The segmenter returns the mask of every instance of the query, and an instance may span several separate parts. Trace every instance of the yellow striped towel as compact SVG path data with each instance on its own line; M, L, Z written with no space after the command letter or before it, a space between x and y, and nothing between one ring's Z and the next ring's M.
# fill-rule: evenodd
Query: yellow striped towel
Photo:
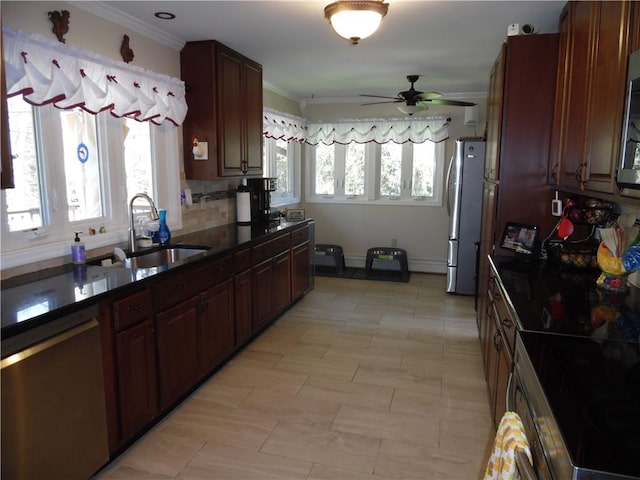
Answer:
M531 455L528 442L523 427L522 422L518 414L514 412L506 412L502 418L497 431L492 452L487 465L485 473L484 480L518 480L519 476L517 472L515 460L515 452L518 448L524 450L528 458L530 463L532 463Z

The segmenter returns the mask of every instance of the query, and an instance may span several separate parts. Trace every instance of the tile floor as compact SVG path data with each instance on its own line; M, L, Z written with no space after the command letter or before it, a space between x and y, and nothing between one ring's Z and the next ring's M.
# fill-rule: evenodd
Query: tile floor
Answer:
M493 436L472 298L445 294L445 276L413 273L409 283L385 282L317 277L315 288L162 421L94 478L98 480L159 479L415 479L481 479Z

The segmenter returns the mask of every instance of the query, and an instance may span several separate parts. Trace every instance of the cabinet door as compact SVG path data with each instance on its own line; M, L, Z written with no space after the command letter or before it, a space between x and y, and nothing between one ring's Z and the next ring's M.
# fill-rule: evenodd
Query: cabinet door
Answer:
M481 236L479 266L479 277L478 290L479 294L477 315L479 316L478 323L482 325L484 313L486 311L489 271L488 257L493 254L494 241L498 190L498 184L490 182L485 182L483 188L483 202L481 226Z
M569 2L567 11L561 18L560 28L561 42L567 44L560 47L566 56L560 63L564 79L560 109L561 125L555 126L563 132L557 156L558 164L558 183L563 186L584 188L586 180L587 155L585 141L587 130L587 125L590 83L590 67L592 63L594 41L593 37L598 7L597 2Z
M487 100L487 129L485 159L485 178L491 180L497 180L499 176L499 166L500 144L502 120L502 114L504 87L506 45L504 43L491 71L490 76L489 94Z
M263 326L272 318L274 310L273 306L274 270L274 265L272 259L268 259L262 263L253 267L252 272L253 315L252 329L254 333Z
M219 146L221 166L221 176L240 175L242 171L242 164L244 157L243 132L243 117L245 113L243 107L244 99L242 85L242 76L243 62L234 53L218 46L217 53L217 81L218 87L217 94L219 109L218 114Z
M157 377L155 347L152 320L147 320L117 334L115 338L118 379L118 384L121 440L126 441L148 424L157 415Z
M235 339L236 345L242 344L251 334L252 305L251 288L251 270L248 269L243 272L236 275L234 280L235 284Z
M178 305L156 315L158 360L160 388L160 409L165 409L193 386L199 377L198 338L198 311L200 303L200 296Z
M246 163L241 167L244 174L251 175L262 175L263 163L263 138L262 134L263 130L263 97L262 74L262 66L255 64L245 63L244 69L245 79L245 99L246 103L245 112L246 123L245 138L246 148L243 161Z
M292 276L291 281L292 289L291 289L292 302L301 297L309 287L310 281L310 250L309 243L307 242L292 249L291 253L292 269Z
M202 297L202 310L200 322L201 327L200 336L201 364L201 374L205 375L220 364L233 349L235 342L233 308L233 280L229 279L208 290Z
M616 173L620 151L620 138L622 127L627 66L629 53L631 10L632 2L598 2L596 42L593 61L589 111L588 131L586 137L588 160L586 190L613 193L617 190Z
M289 250L287 250L274 258L274 275L273 292L274 312L275 314L279 313L287 308L291 305L291 263Z

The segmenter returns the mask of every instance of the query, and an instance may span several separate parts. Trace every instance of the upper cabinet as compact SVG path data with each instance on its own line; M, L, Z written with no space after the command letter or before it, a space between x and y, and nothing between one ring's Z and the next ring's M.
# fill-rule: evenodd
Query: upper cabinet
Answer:
M186 86L186 98L189 109L183 125L184 160L186 179L210 180L222 177L248 175L262 176L262 115L263 107L262 84L262 66L216 41L187 42L181 53L181 74ZM207 158L197 158L193 151L193 137L208 144Z
M550 169L550 183L563 187L597 192L614 193L618 190L615 181L619 156L628 56L638 45L639 27L637 2L605 2L571 1L566 6L560 18L560 40L555 111Z

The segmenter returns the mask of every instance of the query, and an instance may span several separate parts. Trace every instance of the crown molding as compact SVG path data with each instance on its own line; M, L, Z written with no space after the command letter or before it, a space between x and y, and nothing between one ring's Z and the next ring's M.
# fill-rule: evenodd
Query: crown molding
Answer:
M175 50L180 51L184 46L186 42L182 39L169 34L162 30L152 26L99 1L76 1L67 1L71 5L128 29Z

